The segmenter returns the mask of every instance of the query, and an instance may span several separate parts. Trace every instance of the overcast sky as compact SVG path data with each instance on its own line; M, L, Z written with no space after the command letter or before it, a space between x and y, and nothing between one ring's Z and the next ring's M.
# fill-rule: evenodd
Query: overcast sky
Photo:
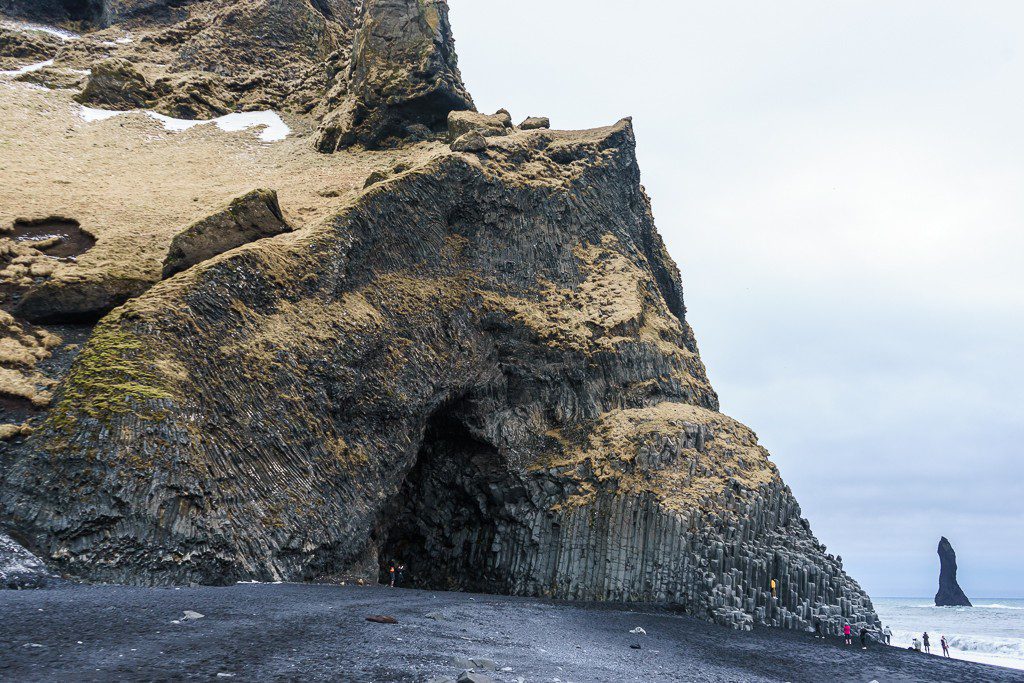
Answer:
M682 272L689 317L724 412L750 425L773 455L818 536L873 596L931 596L937 588L937 541L946 534L958 553L961 584L970 597L1024 597L1024 478L1021 453L1024 430L1024 3L969 1L765 1L449 0L462 73L481 111L507 107L515 118L547 114L556 128L586 128L633 116L644 183L653 201L657 224Z

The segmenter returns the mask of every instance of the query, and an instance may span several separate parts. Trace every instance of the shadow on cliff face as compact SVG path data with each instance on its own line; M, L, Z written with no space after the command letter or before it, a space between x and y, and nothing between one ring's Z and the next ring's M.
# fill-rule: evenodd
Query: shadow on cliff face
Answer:
M406 564L403 586L442 590L488 590L488 577L480 570L487 566L484 555L489 552L498 532L504 500L515 493L510 487L510 477L494 447L471 434L455 407L441 410L429 420L416 462L407 476L393 505L388 507L379 545L380 581L388 582L388 564L393 561Z

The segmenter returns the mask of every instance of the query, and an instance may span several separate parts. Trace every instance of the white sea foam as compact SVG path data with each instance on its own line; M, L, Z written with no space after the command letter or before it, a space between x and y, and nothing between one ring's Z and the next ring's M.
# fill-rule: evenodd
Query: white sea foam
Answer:
M80 108L79 114L84 121L89 122L102 120L125 114L138 112L160 122L167 131L181 132L197 126L213 123L220 129L227 132L236 132L251 128L262 128L259 134L260 139L267 143L283 140L290 134L290 129L276 112L272 111L245 112L233 113L207 120L194 120L178 119L150 111L121 111L96 109L84 106Z
M27 73L29 73L40 70L46 67L51 66L54 62L53 58L38 63L30 64L14 70L0 70L0 76L11 77L15 77Z

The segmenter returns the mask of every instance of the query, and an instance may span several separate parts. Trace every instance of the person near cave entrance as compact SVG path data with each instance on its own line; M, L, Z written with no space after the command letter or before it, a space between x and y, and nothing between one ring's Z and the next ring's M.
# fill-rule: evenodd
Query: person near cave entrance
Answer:
M389 587L393 588L395 587L396 569L396 564L393 560L389 564Z
M395 584L397 586L401 586L404 580L405 562L399 562L396 567Z

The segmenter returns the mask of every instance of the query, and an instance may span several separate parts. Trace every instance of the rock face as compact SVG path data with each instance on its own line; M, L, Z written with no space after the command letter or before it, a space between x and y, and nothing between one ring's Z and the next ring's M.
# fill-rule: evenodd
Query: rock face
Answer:
M640 179L631 120L588 131L553 131L539 118L516 130L509 112L477 115L458 75L445 3L435 0L367 0L357 17L353 4L285 0L262 28L282 41L264 41L252 22L261 2L211 0L185 7L191 19L175 25L133 23L155 52L137 68L161 99L190 97L197 72L216 84L225 102L254 96L296 105L297 128L319 132L279 155L238 141L213 158L189 157L188 174L207 172L260 155L273 170L306 153L315 159L276 179L348 178L348 185L315 194L332 208L298 207L295 232L253 240L288 228L272 191L255 191L176 234L120 229L52 278L31 273L46 257L33 247L5 242L11 286L28 287L12 311L20 319L45 321L78 311L92 314L87 343L60 374L42 412L0 452L0 522L46 561L87 579L158 585L265 580L375 579L392 558L405 563L408 585L590 600L665 602L738 629L761 623L796 628L878 624L869 598L817 540L754 432L721 413L686 316L679 273L658 235ZM268 70L247 90L237 79L251 61L270 65L281 52L295 51L295 62ZM352 46L329 53L323 81L299 68L348 35ZM130 271L110 256L114 249L156 265ZM67 60L110 49L83 36ZM174 147L209 145L210 130L179 138ZM153 245L172 242L161 280ZM12 318L6 329L27 339L32 325ZM140 273L137 289L112 287L128 272ZM281 16L311 16L292 33ZM215 73L204 54L222 54L227 62ZM319 87L321 102L302 99Z
M405 137L408 125L423 125L435 130L442 128L450 111L474 109L472 100L461 81L448 16L447 4L442 0L366 0L352 49L351 63L348 71L339 74L339 81L333 98L341 100L325 119L316 144L321 151L330 152L359 143L366 146L376 146L389 137Z
M163 266L163 277L166 278L214 256L259 239L280 234L292 230L283 219L276 192L259 188L232 201L226 209L194 223L174 238Z
M935 597L935 606L973 606L957 582L957 569L956 554L947 538L941 537L937 550L940 562L939 587Z

